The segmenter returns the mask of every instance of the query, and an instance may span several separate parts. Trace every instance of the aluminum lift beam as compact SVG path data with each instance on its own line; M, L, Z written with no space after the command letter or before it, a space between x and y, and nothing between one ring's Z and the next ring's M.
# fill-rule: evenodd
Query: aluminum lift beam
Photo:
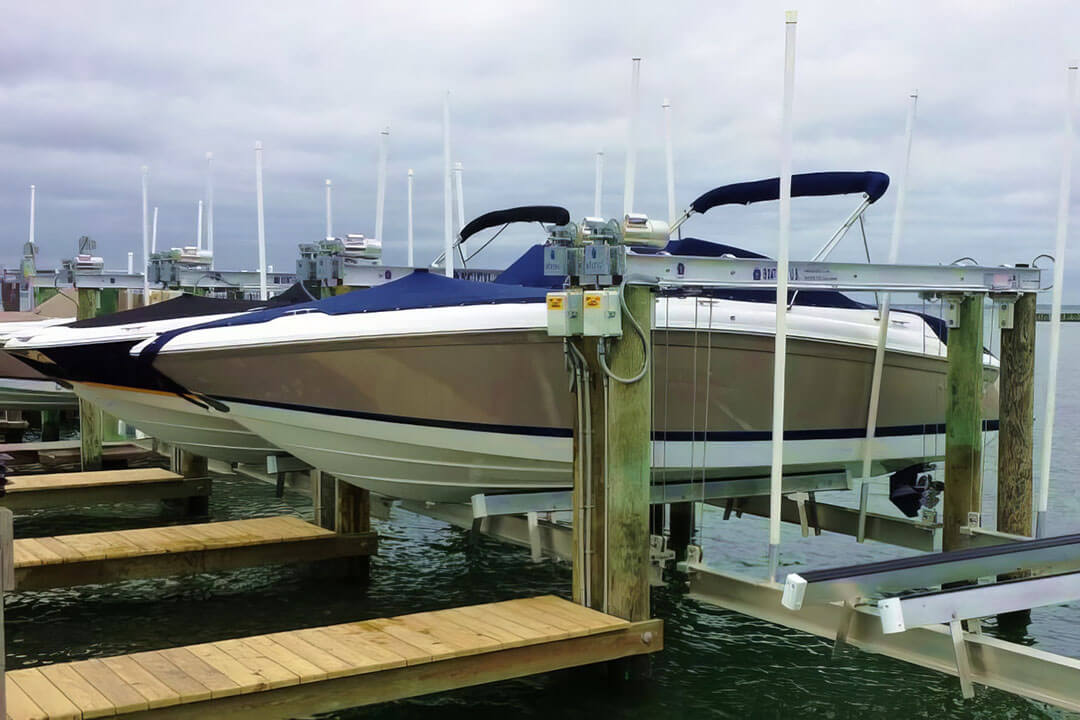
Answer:
M658 504L707 501L714 499L738 498L768 494L770 477L766 476L699 482L672 482L651 485L650 504ZM572 510L572 491L551 491L498 494L479 494L472 496L473 513L476 518L522 514L528 512L559 512ZM845 472L811 473L784 476L783 493L849 490L850 484Z
M1080 571L1080 533L987 547L980 547L851 566L789 574L785 583L783 603L786 608L797 610L809 604L819 604L931 587L983 577L994 576L1027 570L1045 574Z
M865 651L884 655L943 673L959 676L958 656L966 659L968 677L970 681L1080 713L1080 661L1033 648L958 629L955 635L944 627L917 628L902 633L884 634L876 608L852 608L832 603L809 605L797 612L781 606L781 585L734 574L722 573L700 565L691 565L690 597L776 624L833 640L839 637L846 643Z
M1002 293L1039 291L1040 272L1037 268L995 267L967 265L946 265L940 266L790 261L788 289L801 290L881 291L942 293L987 292ZM697 288L714 287L772 289L776 287L776 261L767 259L695 257L660 254L640 254L630 251L626 257L626 276L629 283L664 287Z
M865 535L867 539L926 552L933 552L939 545L937 534L941 524L932 525L912 520L870 513L866 514ZM823 530L855 537L858 531L859 510L818 501L816 505L817 527ZM761 517L769 517L769 503L767 497L750 497L740 501L732 510ZM803 519L796 502L782 502L781 519L785 522L802 523ZM712 505L725 506L722 502L708 501Z

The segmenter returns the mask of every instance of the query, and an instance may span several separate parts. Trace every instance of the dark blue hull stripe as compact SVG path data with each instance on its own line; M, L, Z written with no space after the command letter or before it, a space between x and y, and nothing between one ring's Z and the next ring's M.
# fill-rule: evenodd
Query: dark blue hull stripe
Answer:
M548 437L572 437L572 429L545 427L493 424L411 417L291 404L285 403L220 396L214 398L223 403L240 403L293 411L419 426L492 433ZM771 440L771 431L667 431L658 430L651 433L654 441L688 442L693 441L742 442ZM865 428L841 428L835 429L789 430L784 433L784 440L821 440L861 438L865 436ZM945 433L945 424L934 424L879 427L876 431L876 437L898 437ZM998 420L983 420L983 430L996 431L998 427Z

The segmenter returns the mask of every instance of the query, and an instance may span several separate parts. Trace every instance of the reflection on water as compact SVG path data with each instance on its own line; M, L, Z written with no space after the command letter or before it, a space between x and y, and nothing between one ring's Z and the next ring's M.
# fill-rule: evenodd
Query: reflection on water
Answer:
M382 542L369 585L323 578L292 568L260 568L188 578L134 581L114 585L11 595L6 601L8 663L11 668L115 654L544 593L568 593L571 572L566 564L530 563L527 551L484 540L471 552L463 532L395 508L389 520L376 523ZM961 701L957 680L895 661L850 650L834 661L826 641L688 600L679 581L653 592L654 613L666 620L666 650L653 659L653 682L611 689L593 673L572 671L333 714L333 718L393 718L504 717L510 712L520 718L657 718L681 714L702 718L816 717L1055 718L1069 715L983 687L973 702ZM1064 327L1051 497L1051 532L1080 532L1077 485L1080 451L1070 437L1080 418L1080 379L1069 372L1069 360L1080 352L1080 325ZM722 520L720 511L708 510L699 524L708 563L751 571L765 566L766 523L759 519ZM31 514L16 518L17 533L26 537L180 522L179 518L159 515L153 505ZM296 493L277 500L270 485L223 477L216 482L210 511L219 520L288 513L309 517L311 503ZM801 539L797 528L785 528L783 555L785 564L819 568L905 554L901 550L829 536ZM1080 656L1080 630L1076 628L1077 608L1067 606L1036 610L1025 641L1056 652ZM994 516L994 444L987 451L984 512ZM1039 357L1039 393L1046 359ZM1047 325L1040 324L1038 340L1044 345Z

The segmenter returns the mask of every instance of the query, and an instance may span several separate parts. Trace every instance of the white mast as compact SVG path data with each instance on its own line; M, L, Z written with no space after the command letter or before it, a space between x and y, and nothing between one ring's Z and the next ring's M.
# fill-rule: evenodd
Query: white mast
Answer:
M879 314L879 328L874 362L865 440L863 449L859 514L856 538L859 543L865 540L865 524L869 493L873 443L880 400L880 390L889 324L891 297L889 293L884 293L881 299ZM918 95L917 90L911 93L905 133L905 148L904 163L898 186L888 262L894 265L897 261L903 226L913 133Z
M203 246L203 201L199 199L198 203L197 220L197 242L196 246L197 250L202 250Z
M153 208L152 230L151 239L151 254L156 253L157 222L158 220L158 206Z
M30 270L36 271L33 261L35 253L35 228L36 206L36 186L32 184L30 187L30 208L29 231L29 251L31 262ZM35 303L33 277L32 273L26 276L28 294L28 306L31 311L35 308Z
M387 127L380 131L378 155L377 186L375 225L375 238L381 242L382 238L384 212L386 183L388 140L390 131Z
M602 217L602 202L603 180L604 154L603 150L598 150L595 156L595 178L594 201L594 217Z
M213 197L213 178L212 171L213 153L208 151L206 155L207 164L206 213L206 248L211 256L211 268L213 268L214 262L213 258L214 248Z
M148 175L149 171L148 166L143 165L141 169L142 173L142 229L143 251L143 304L149 304L149 277L148 273L149 261L148 213Z
M409 168L407 178L407 211L408 215L407 220L407 264L410 268L414 266L414 240L413 217L413 201L414 179L414 170Z
M1046 537L1045 517L1048 507L1052 446L1056 407L1056 392L1060 343L1060 329L1066 246L1068 231L1073 145L1073 117L1077 80L1077 64L1071 64L1067 71L1067 88L1063 156L1060 180L1051 316L1049 360L1045 408L1046 421L1042 435L1039 474L1039 493L1037 509L1036 537Z
M783 470L784 403L785 397L787 311L792 163L792 125L797 15L797 11L787 11L785 22L785 69L782 118L779 189L779 244L777 266L776 318L774 363L771 484L770 489L769 552L769 578L775 582L779 560L781 497Z
M674 223L676 219L675 190L672 136L671 113L671 105L669 100L665 98L662 105L664 116L667 194L668 212L668 224Z
M443 119L443 148L444 220L444 259L445 275L453 278L454 268L452 219L451 162L450 137L449 90L444 98Z
M636 57L632 59L633 65L628 130L627 155L625 169L623 214L628 214L633 211L636 169L637 139L637 122L641 58Z
M332 222L332 200L331 196L332 190L332 184L331 179L326 179L325 183L326 201L325 199L326 209L326 239L329 240L333 239Z
M453 171L454 175L457 213L458 221L455 234L459 235L465 224L465 220L463 196L463 166L461 162L455 162ZM460 251L465 258L468 258L467 243L463 241L460 246Z
M255 141L255 163L257 211L258 255L260 282L260 300L268 300L265 236L264 221L263 187L262 168L262 153L263 149L261 141Z

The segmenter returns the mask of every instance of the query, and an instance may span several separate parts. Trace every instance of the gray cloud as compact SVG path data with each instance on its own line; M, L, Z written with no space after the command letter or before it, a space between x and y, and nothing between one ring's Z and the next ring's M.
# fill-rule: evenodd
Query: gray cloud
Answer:
M28 185L38 185L38 237L45 266L71 255L78 235L93 235L111 267L124 267L127 251L141 249L139 166L151 166L151 203L160 206L160 245L192 243L206 150L215 151L216 239L220 267L255 266L253 141L264 142L267 230L272 264L291 269L298 244L323 235L323 178L334 179L336 230L373 232L376 137L380 126L392 127L385 243L387 263L405 261L405 170L416 169L417 260L425 261L442 247L441 101L451 89L454 156L466 166L466 214L522 203L562 202L578 217L592 211L593 153L606 150L605 211L621 209L629 56L643 55L637 207L660 217L665 211L660 100L672 98L679 205L717 184L772 175L777 171L784 5L773 3L312 2L93 2L8 3L0 37L0 262L14 267L27 232ZM945 262L967 254L989 263L1026 261L1053 246L1066 60L1079 54L1074 34L1080 6L1063 1L1040 3L814 3L800 13L794 157L796 170L877 168L897 176L907 93L918 86L921 96L902 261ZM772 253L776 245L776 207L728 208L692 221L687 232ZM795 255L811 255L854 203L841 199L795 203ZM877 257L885 256L894 200L888 195L869 215L870 240ZM502 266L538 235L524 228L491 248L482 264ZM845 258L861 258L862 245L853 238L840 251ZM1080 273L1068 272L1074 289Z

